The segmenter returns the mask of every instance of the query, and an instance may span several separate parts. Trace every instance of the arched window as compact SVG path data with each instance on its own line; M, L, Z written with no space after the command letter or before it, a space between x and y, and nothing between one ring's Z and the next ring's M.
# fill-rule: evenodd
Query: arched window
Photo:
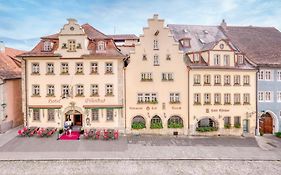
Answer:
M138 115L139 116L135 116L132 120L132 123L131 128L134 129L141 129L146 128L145 120L142 116Z
M182 128L183 126L183 121L181 117L177 116L173 116L169 118L168 123L168 128Z
M158 129L163 128L162 122L161 118L157 115L156 115L151 119L151 123L150 128L153 129Z
M218 130L217 123L215 121L210 118L205 118L203 119L202 119L198 121L196 130L200 132L218 131L216 130Z

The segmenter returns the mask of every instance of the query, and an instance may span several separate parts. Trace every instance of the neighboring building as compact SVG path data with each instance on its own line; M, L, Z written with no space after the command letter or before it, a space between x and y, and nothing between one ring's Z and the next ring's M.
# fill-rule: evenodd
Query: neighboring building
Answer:
M175 39L180 45L180 49L185 52L188 73L189 77L184 78L189 80L188 85L188 89L184 89L188 92L188 106L189 130L191 135L203 134L199 130L218 130L213 132L207 132L207 134L216 135L241 135L244 133L255 134L256 118L256 71L254 65L251 64L246 56L235 47L227 38L218 26L175 25L168 25Z
M75 19L68 19L68 23L63 26L59 33L41 38L41 40L33 50L21 55L23 59L22 65L23 79L22 83L23 91L23 102L24 122L26 126L49 127L62 127L66 119L70 118L75 125L86 128L112 128L122 130L124 129L123 105L123 90L124 84L123 79L123 60L125 56L119 52L112 38L102 33L88 24L80 26Z
M255 27L251 26L245 27L231 26L223 25L222 28L226 34L237 47L242 52L257 65L259 70L258 75L258 90L257 94L258 106L257 110L259 122L257 127L260 129L260 132L267 133L273 133L281 131L281 33L276 28L270 27Z
M115 35L107 35L112 38L113 38L114 41L117 47L120 49L121 53L128 56L130 51L133 51L135 46L139 41L139 39L136 35L132 34L119 34Z
M137 133L174 134L172 133L177 132L179 134L187 134L188 128L188 103L188 86L187 71L183 56L183 52L179 50L179 44L173 38L169 29L164 26L164 20L158 19L158 15L154 15L153 19L148 19L148 27L143 28L143 35L140 35L140 42L135 47L135 51L130 52L129 63L125 70L126 118L126 127L128 132Z
M3 42L0 42L0 133L17 126L23 124L23 118L21 100L21 68L20 66L21 62L15 56L24 52L19 50L5 47Z

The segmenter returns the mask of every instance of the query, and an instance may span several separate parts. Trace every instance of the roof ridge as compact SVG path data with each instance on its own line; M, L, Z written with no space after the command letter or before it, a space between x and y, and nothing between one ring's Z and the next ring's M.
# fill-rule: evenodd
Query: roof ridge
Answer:
M84 29L84 26L87 25L88 26L97 32L101 34L107 38L111 38L109 37L105 34L94 27L88 23L86 23L80 26ZM87 35L88 35L88 34L87 33Z

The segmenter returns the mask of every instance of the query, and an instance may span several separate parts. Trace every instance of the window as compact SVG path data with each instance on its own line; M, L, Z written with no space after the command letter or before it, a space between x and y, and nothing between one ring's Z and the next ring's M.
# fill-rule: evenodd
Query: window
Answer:
M105 42L103 41L99 41L98 44L97 48L97 52L104 51L105 51Z
M92 119L92 121L98 121L99 119L99 109L91 109Z
M158 55L154 55L154 66L159 66L160 65L159 60L159 59Z
M227 93L228 94L224 94L224 104L231 104L231 94Z
M61 74L69 74L69 72L68 63L61 63L61 69L62 67Z
M176 124L182 127L183 127L183 121L181 117L177 116L173 116L169 118L168 121L168 127L169 129L172 125Z
M214 85L221 85L221 76L219 75L215 75L214 78Z
M264 100L264 92L260 91L258 93L258 98L259 102L263 102Z
M66 98L70 96L70 94L69 85L62 85L62 98Z
M277 102L281 102L281 92L279 90L277 93Z
M40 121L40 109L33 109L33 121Z
M32 96L40 96L40 86L38 85L32 85Z
M47 85L47 96L55 96L55 90L54 85Z
M224 55L224 66L230 66L230 55Z
M258 73L258 78L259 80L263 80L264 78L264 71L262 70L261 69Z
M83 74L83 63L76 63L76 74Z
M184 38L180 40L181 43L183 47L185 47L190 48L191 44L190 46L190 38Z
M106 69L105 73L113 73L113 63L106 63Z
M47 110L48 114L48 121L55 121L55 109L49 109Z
M106 96L113 96L113 85L111 84L107 84L106 87Z
M153 42L153 48L154 50L158 50L159 49L158 40L155 39Z
M171 59L171 58L170 54L167 54L166 59L168 61L172 60Z
M153 102L157 102L157 97L156 93L152 93L151 96L151 101Z
M180 103L180 94L178 93L170 93L170 103Z
M94 84L92 85L91 86L91 96L98 96L99 95L98 88L98 84Z
M205 119L201 119L198 123L198 128L203 127L216 127L216 123L210 118L203 118Z
M240 85L240 75L234 75L234 85Z
M205 93L204 96L204 104L211 104L211 94L207 93Z
M245 93L243 96L243 100L244 102L242 103L246 104L250 104L250 94L249 93Z
M69 47L68 51L73 52L77 51L76 50L76 41L74 40L68 40L68 49Z
M224 117L224 127L226 128L230 128L231 124L231 117Z
M84 96L84 86L82 85L76 85L76 96L80 97L83 96Z
M107 109L106 112L106 117L107 121L113 121L113 109Z
M214 54L214 65L220 65L220 55L218 54Z
M265 94L265 101L267 102L271 102L272 100L272 93L270 91L266 91Z
M199 63L199 54L194 54L194 61L195 63Z
M243 85L250 85L250 76L248 75L244 75L243 78Z
M43 45L43 51L48 52L52 50L53 44L53 43L49 41L45 41Z
M219 93L215 93L214 96L214 104L221 104L221 94Z
M271 75L271 71L265 71L265 80L271 80L272 76Z
M139 103L143 103L144 101L144 95L142 93L138 93L137 96L137 102Z
M240 94L236 93L235 95L234 93L234 104L240 104Z
M148 72L150 73L141 73L141 81L152 81L152 73Z
M39 63L32 63L32 74L39 74L40 70Z
M200 85L201 83L201 75L194 75L194 85Z
M91 73L93 74L97 74L98 72L98 63L97 62L93 62L92 64L91 62Z
M244 56L242 55L238 55L238 64L240 65L244 63Z
M137 102L140 103L149 103L156 104L158 102L157 99L157 94L155 93L138 93L137 96Z
M204 85L210 85L211 83L211 75L204 75Z
M281 71L277 71L277 80L280 81L281 81Z
M162 73L162 81L173 81L173 73Z
M154 127L156 124L158 129L159 127L162 128L163 128L162 123L162 121L160 117L156 115L157 116L154 116L151 120L151 128L155 128Z
M54 64L52 63L47 63L47 74L54 74Z
M199 93L195 93L194 96L194 104L201 104L201 95Z
M230 85L231 83L231 76L229 75L225 75L224 78L224 85Z
M241 117L239 116L235 116L234 119L234 127L236 128L240 128L241 126Z
M147 60L147 58L146 54L143 54L143 56L142 60L145 61Z

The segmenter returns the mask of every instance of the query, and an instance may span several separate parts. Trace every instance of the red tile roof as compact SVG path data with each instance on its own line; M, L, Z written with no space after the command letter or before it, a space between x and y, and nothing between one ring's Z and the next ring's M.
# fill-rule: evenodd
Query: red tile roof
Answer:
M10 79L21 78L21 69L19 64L20 60L14 57L19 54L22 54L24 51L19 50L11 48L5 47L5 51L4 52L0 52L0 78L3 79Z
M107 35L110 37L114 39L115 40L138 40L139 38L134 34L119 34L115 35Z

